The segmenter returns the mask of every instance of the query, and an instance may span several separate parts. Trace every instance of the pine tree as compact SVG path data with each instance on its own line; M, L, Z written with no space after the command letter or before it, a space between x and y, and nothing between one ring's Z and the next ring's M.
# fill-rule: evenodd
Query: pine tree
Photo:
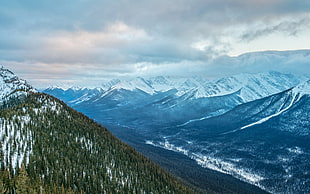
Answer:
M31 193L30 182L30 180L24 164L23 164L16 179L16 184L15 182L16 189L16 193L19 194Z

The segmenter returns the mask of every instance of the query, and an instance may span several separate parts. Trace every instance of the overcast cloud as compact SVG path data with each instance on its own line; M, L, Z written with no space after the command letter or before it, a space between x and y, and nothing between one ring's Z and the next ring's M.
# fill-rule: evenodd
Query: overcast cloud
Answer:
M274 70L295 73L309 73L309 52L301 59L294 57L297 62L280 59L278 64L241 62L235 58L226 55L234 56L247 52L269 50L288 50L309 49L310 41L308 37L310 33L310 0L195 0L191 1L183 0L158 0L154 1L144 0L121 0L115 1L109 0L48 0L44 1L36 0L5 0L0 2L0 60L1 64L12 70L38 87L63 82L73 83L77 82L98 83L103 80L123 76L186 75L202 74L208 77L214 77L244 72L254 72Z

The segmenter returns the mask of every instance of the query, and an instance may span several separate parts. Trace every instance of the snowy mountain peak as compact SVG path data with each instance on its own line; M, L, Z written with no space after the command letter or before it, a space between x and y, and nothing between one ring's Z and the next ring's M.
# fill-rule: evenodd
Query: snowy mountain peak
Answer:
M7 69L5 69L2 65L0 68L0 103L1 103L8 98L15 97L22 95L22 94L26 96L27 92L38 92L24 80L18 78L14 73Z
M129 81L121 81L115 85L111 87L111 90L117 89L116 90L122 89L132 91L137 90L141 90L149 94L154 94L156 92L152 86L143 78L139 77L138 77L134 79Z

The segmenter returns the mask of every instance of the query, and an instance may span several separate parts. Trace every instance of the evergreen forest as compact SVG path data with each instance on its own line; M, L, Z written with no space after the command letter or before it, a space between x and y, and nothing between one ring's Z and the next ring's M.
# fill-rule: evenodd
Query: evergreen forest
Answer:
M192 191L183 185L177 180L158 166L126 144L120 141L105 128L82 114L74 110L58 99L42 93L32 93L22 98L10 99L1 104L0 110L0 193L16 194L23 193L192 193Z

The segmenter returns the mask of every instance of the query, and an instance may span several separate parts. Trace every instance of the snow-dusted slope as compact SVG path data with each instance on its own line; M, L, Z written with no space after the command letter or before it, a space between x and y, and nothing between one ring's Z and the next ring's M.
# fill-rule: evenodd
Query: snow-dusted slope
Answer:
M20 115L8 114L8 116L0 115L0 142L2 145L3 157L4 165L7 166L11 165L14 171L22 166L23 161L28 165L30 157L33 151L34 140L33 135L33 131L29 130L35 124L34 120L40 120L42 124L49 122L47 117L41 116L48 113L55 113L56 116L62 112L67 112L61 104L51 100L44 96L41 97L36 100L43 105L40 107L23 107L22 111L20 111ZM12 146L12 142L16 142L14 147Z
M100 88L95 88L91 89L87 88L82 88L76 87L65 89L61 87L51 87L44 90L42 91L45 93L47 93L56 97L64 101L70 105L76 105L88 100L104 91L104 89Z
M155 93L155 89L143 78L140 77L133 79L129 81L122 81L111 87L110 90L117 90L122 89L132 91L137 90L141 90L149 94L153 94Z
M306 80L308 81L303 82L295 87L293 88L292 92L301 96L304 95L310 95L310 80Z
M245 103L251 101L278 93L293 87L300 83L304 78L300 78L289 74L284 74L276 72L267 72L269 73L247 74L242 74L230 77L231 78L226 78L216 81L215 84L220 88L220 92L215 95L222 94L228 92L232 92L240 90L240 96Z
M179 95L187 92L190 90L195 90L195 98L208 97L212 97L228 95L233 93L240 92L239 96L243 99L244 102L248 102L280 92L295 86L302 81L302 79L292 75L288 74L284 74L276 72L266 72L268 73L248 74L240 74L233 76L210 81L200 79L192 84L183 84L177 88L179 91Z
M303 82L287 92L287 96L291 97L280 105L280 107L276 108L273 109L276 110L276 111L260 119L259 120L249 124L242 127L241 128L241 129L245 129L252 126L261 124L265 122L274 117L278 116L286 111L290 111L288 110L293 107L294 104L298 103L301 98L305 95L310 95L310 80Z
M24 95L26 95L28 91L35 92L37 91L29 85L25 80L20 79L13 73L10 70L6 69L2 66L0 66L0 104L5 100L14 97L18 97Z

